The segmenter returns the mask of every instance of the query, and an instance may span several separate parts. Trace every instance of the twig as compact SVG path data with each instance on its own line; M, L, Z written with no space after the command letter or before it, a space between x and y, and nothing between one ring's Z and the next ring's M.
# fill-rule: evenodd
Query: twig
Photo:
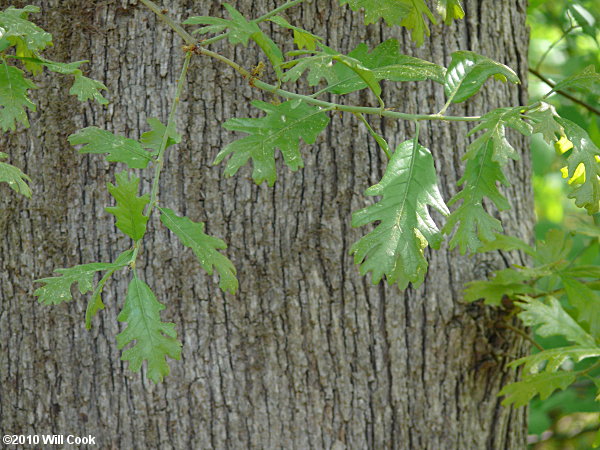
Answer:
M600 110L595 107L588 104L580 100L566 92L560 90L555 92L582 106L591 112L595 114L600 116ZM529 71L531 73L549 86L554 90L556 84L551 81L535 69L530 68Z

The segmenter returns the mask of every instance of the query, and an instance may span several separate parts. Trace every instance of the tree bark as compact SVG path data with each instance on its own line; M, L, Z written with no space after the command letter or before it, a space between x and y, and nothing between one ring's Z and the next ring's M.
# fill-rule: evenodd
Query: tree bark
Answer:
M115 337L122 326L116 321L131 274L118 272L103 292L106 309L98 314L89 332L83 324L87 297L75 294L75 301L50 308L35 303L33 279L49 276L54 269L98 261L111 261L131 244L115 229L113 217L103 210L112 203L104 185L114 179L115 166L98 155L80 155L68 145L67 137L82 127L97 126L136 139L146 128L146 117L166 119L183 59L182 41L135 0L0 0L0 9L32 3L43 9L34 19L54 36L55 45L47 54L60 62L88 59L87 75L105 82L111 105L79 104L68 92L70 82L57 76L37 77L41 89L33 94L39 112L31 115L31 128L0 136L0 148L33 179L34 198L26 201L0 186L0 430L4 434L67 434L95 436L101 448L142 448L513 449L525 447L526 411L501 407L497 392L517 375L504 364L528 350L518 335L494 325L500 315L481 305L461 303L464 283L523 259L518 253L463 256L445 246L439 251L427 252L430 269L423 287L399 291L396 286L373 285L355 268L347 250L365 231L350 228L351 213L372 201L361 194L381 178L386 158L353 115L336 115L315 146L302 146L305 168L293 174L278 159L278 180L274 188L253 185L250 166L228 179L211 163L219 149L240 136L219 127L227 118L257 116L250 99L273 100L219 62L196 56L193 61L177 121L185 140L169 152L160 187L160 203L207 225L208 232L225 240L239 273L240 294L225 296L199 266L193 254L152 217L138 268L165 308L162 320L175 322L183 347L182 361L170 361L172 374L156 386L121 363ZM471 102L451 107L449 114L481 114L495 107L526 103L528 32L525 23L526 1L465 0L466 19L451 26L434 26L423 48L416 49L405 31L380 25L363 26L363 17L334 1L310 0L287 13L288 19L323 37L326 44L346 53L362 41L373 47L389 37L399 38L402 52L447 65L452 51L469 49L511 66L524 82L519 87L492 81ZM428 122L421 127L420 143L432 150L446 201L457 192L469 125ZM513 136L523 158L509 167L511 210L501 214L506 232L530 240L533 218L529 149L526 139ZM407 112L433 113L446 103L441 86L425 83L384 84L385 103ZM168 1L169 14L181 20L191 15L223 15L219 2ZM413 136L414 124L369 118L393 146ZM249 69L263 58L254 46L229 48L223 41L214 47ZM256 17L277 6L280 0L231 1L246 17ZM347 103L366 104L374 99L364 93L348 97ZM141 171L142 189L149 193L151 170ZM274 41L290 42L290 33L276 31Z

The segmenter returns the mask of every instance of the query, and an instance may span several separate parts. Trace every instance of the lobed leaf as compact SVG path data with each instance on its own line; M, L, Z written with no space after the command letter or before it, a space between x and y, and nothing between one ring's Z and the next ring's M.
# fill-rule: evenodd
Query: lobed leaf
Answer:
M437 11L439 15L443 18L446 25L451 25L454 19L464 19L465 13L462 7L460 0L437 0Z
M305 48L309 50L316 50L317 43L321 42L322 38L311 33L301 28L291 25L286 19L279 15L275 15L268 20L275 23L281 27L292 30L294 37L294 42L299 49Z
M517 237L504 235L500 234L496 234L494 240L485 242L482 246L477 249L477 252L481 253L499 250L511 251L516 250L521 251L531 256L535 256L535 250L529 245Z
M575 381L576 375L572 372L561 371L559 372L546 372L524 376L520 381L512 383L506 386L500 391L499 396L506 396L501 405L507 406L513 404L515 407L526 406L532 398L539 394L541 400L548 398L554 391L559 389L564 390Z
M161 213L161 222L176 235L178 236L182 244L192 249L202 267L212 276L213 268L220 274L220 281L219 285L222 290L235 294L238 288L238 281L236 277L236 269L231 261L216 250L228 248L225 242L220 239L210 236L204 233L204 222L194 222L186 217L181 217L176 215L173 210L166 208L158 208Z
M599 87L600 83L600 73L596 73L594 65L590 65L581 71L570 76L555 85L553 89L554 91L558 91L569 88L583 89L593 91Z
M564 129L556 120L558 115L553 105L543 102L541 102L540 106L528 112L527 115L533 120L532 133L541 133L545 141L549 144L553 144L557 142L561 136L564 136Z
M147 194L140 197L137 196L140 179L124 171L115 175L117 183L117 187L109 182L107 186L110 193L116 200L117 206L104 208L106 211L116 216L116 225L122 232L136 241L142 238L146 231L146 224L149 218L143 214L145 206L149 203L150 198Z
M99 92L102 90L107 90L107 87L101 82L83 76L81 71L78 70L75 74L75 80L69 92L72 95L76 95L79 101L83 102L89 100L96 100L100 105L105 105L109 103L107 99Z
M228 29L228 38L230 43L234 45L239 44L247 46L250 39L256 42L266 55L272 64L279 78L282 76L280 66L283 61L283 54L277 45L272 41L270 37L263 33L256 22L247 20L239 11L229 4L225 3L223 5L232 19L226 19L203 16L195 16L187 19L183 24L206 24L207 26L194 31L194 33L206 34L207 33L217 33Z
M444 68L436 64L400 53L398 40L389 39L370 51L367 45L362 43L349 53L348 57L357 61L372 72L376 81L388 80L396 82L415 81L424 81L428 79L443 84L445 72ZM347 94L368 87L363 79L352 69L342 64L335 64L328 73L328 91L338 95Z
M538 327L535 332L543 337L554 336L564 336L567 340L585 347L596 347L595 339L582 328L563 308L559 301L553 297L548 297L549 304L546 304L537 299L525 296L521 296L522 302L516 303L522 310L518 316L526 326Z
M16 167L7 163L0 162L0 182L5 182L16 192L23 195L28 198L31 198L32 193L30 188L26 182L31 181L31 179ZM4 159L8 157L7 153L0 152L0 160Z
M462 199L462 204L450 215L442 231L446 234L451 234L456 226L456 230L450 242L451 250L459 245L460 251L463 255L468 251L474 252L486 242L494 240L498 233L502 232L502 227L500 221L490 215L483 207L484 198L489 198L500 211L509 209L509 204L507 200L500 192L496 184L498 182L505 186L509 184L498 163L492 159L493 155L493 143L490 139L484 143L478 139L471 147L477 143L479 151L473 154L467 162L464 175L458 182L459 186L464 185L463 189L450 200L448 204L452 205Z
M509 363L509 367L517 367L523 365L524 372L529 373L538 373L542 371L549 372L556 372L565 362L570 361L577 363L585 359L600 356L600 348L596 347L585 348L578 346L572 347L560 347L542 351L516 360Z
M469 136L479 131L486 130L483 134L470 144L464 157L467 161L464 175L457 183L465 187L449 201L449 206L463 199L462 205L451 214L443 232L449 235L457 224L457 230L450 242L450 247L454 248L458 245L462 254L468 251L474 252L486 242L491 241L503 230L500 222L484 210L483 203L484 198L489 198L500 211L509 209L508 202L498 189L497 183L510 186L502 170L502 166L506 165L509 159L519 160L520 156L506 138L506 126L515 129L525 135L531 135L531 126L521 118L521 107L514 108L499 108L491 111L482 117L481 123L469 132Z
M142 169L147 167L152 158L152 153L145 151L138 141L120 136L114 134L108 131L95 127L87 127L69 136L68 140L71 145L85 145L78 151L83 154L109 154L106 158L108 162L119 162L127 164L131 168L137 168ZM145 134L146 138L145 144L151 149L154 144L153 138L156 135L149 131L150 135Z
M230 119L222 126L230 130L248 133L249 135L226 146L215 158L214 164L218 164L231 154L225 169L225 176L232 176L251 158L254 166L253 179L258 185L267 180L269 186L273 186L277 177L275 167L275 149L279 148L283 155L285 163L293 172L304 166L299 149L299 139L301 138L308 144L313 144L318 136L329 123L329 119L322 109L294 101L290 101L277 105L255 100L252 105L266 112L266 116L259 118L252 118Z
M467 283L464 293L464 301L471 302L483 299L485 304L497 306L502 306L502 300L504 296L513 297L518 294L530 294L536 292L535 288L526 283L532 279L531 274L519 271L513 268L508 268L494 272L494 277L488 280L479 280Z
M162 381L164 376L169 374L170 370L166 360L167 356L178 361L181 357L181 343L178 339L174 324L162 322L160 318L160 313L165 307L158 301L149 286L134 274L128 288L124 307L116 319L121 322L128 324L122 332L117 335L117 345L120 350L134 341L132 346L124 350L121 357L122 361L129 361L129 369L134 372L139 371L144 361L147 361L147 377L156 383Z
M38 89L35 84L24 77L24 72L17 68L9 65L4 62L0 65L0 127L3 131L14 130L17 122L21 123L26 127L30 127L25 108L35 111L36 107L27 96L29 89Z
M34 281L45 285L39 288L34 292L34 296L38 296L38 302L48 305L55 305L64 302L72 301L71 286L77 283L81 294L85 294L91 290L93 286L93 278L96 272L105 271L114 271L127 265L131 258L131 252L129 252L129 259L125 256L127 252L125 252L113 263L91 263L68 268L56 269L54 272L62 275L60 276L50 277L36 280Z
M425 35L429 36L430 32L429 27L425 19L426 16L434 25L436 21L424 0L340 0L341 5L348 4L354 12L363 7L365 15L365 24L376 23L380 18L384 18L387 25L390 26L397 25L405 27L411 31L411 36L418 47L423 44Z
M428 246L438 249L442 241L442 236L430 215L427 207L431 206L445 215L448 211L439 190L432 156L430 151L413 140L402 142L393 154L381 181L367 190L364 194L372 196L380 195L384 197L377 203L353 213L351 226L358 227L374 222L379 222L376 228L353 245L350 250L356 264L361 264L360 270L363 275L372 271L372 280L375 285L385 276L390 284L397 283L402 290L410 283L417 286L423 282L428 265L422 251Z
M573 180L578 178L582 182L576 182L571 184L571 191L567 197L575 199L575 204L579 207L585 208L589 214L600 213L600 150L594 143L585 130L570 120L563 118L556 118L557 122L563 127L568 140L572 143L573 147L570 155L567 159L568 166L568 175ZM582 172L583 177L580 177L578 172Z
M590 333L595 337L600 338L600 296L592 289L585 284L566 274L562 271L559 275L568 297L569 303L577 310L577 318L580 323L588 324ZM595 270L600 270L597 265Z
M470 51L459 51L452 53L451 63L446 72L445 81L445 92L447 97L454 103L463 102L478 92L486 81L492 76L503 81L508 80L516 84L520 83L519 77L513 70L502 64L483 56Z
M146 132L141 135L140 142L144 148L155 150L156 152L160 151L163 139L167 131L167 127L156 118L146 118L151 130ZM181 143L182 136L173 129L170 128L167 139L166 148L176 144Z
M39 13L41 8L29 5L21 9L10 6L3 11L0 11L0 27L4 30L1 37L8 39L11 43L16 44L15 38L19 38L30 53L42 51L47 47L52 45L52 36L36 25L28 20L29 13Z

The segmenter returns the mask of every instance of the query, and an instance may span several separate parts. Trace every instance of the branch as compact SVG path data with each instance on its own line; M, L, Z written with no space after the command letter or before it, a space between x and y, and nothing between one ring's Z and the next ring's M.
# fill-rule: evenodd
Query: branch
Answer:
M558 90L560 91L553 91L559 94L578 104L596 115L600 116L600 109L590 105L580 100L568 93L564 91ZM536 70L530 68L529 71L531 73L553 89L557 85L554 83Z

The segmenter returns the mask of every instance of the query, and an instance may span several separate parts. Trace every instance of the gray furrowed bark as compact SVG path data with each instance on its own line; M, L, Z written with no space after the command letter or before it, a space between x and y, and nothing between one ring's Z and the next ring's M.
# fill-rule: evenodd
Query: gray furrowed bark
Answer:
M49 276L55 268L113 259L131 243L119 234L104 207L112 204L105 183L113 180L115 167L98 155L80 155L66 142L69 134L92 124L136 139L146 128L146 117L156 117L165 122L183 58L182 41L135 0L31 0L27 2L0 0L0 9L32 3L41 7L42 13L32 17L54 36L55 45L47 55L59 61L90 60L85 73L108 85L110 105L81 104L67 94L71 81L57 76L39 76L40 89L32 95L40 112L31 115L31 129L0 135L0 148L33 179L34 199L27 201L0 186L0 430L5 434L71 434L96 436L101 448L472 449L523 449L526 435L526 412L502 407L496 392L516 376L503 363L524 354L527 346L512 331L493 327L499 315L482 306L461 304L463 284L521 259L517 254L462 256L446 247L428 254L430 268L425 284L417 290L370 284L370 279L361 277L347 250L365 231L350 227L351 213L373 201L361 193L380 179L386 159L362 124L350 115L332 115L331 125L314 146L302 145L305 168L293 174L278 159L278 180L274 188L253 185L250 166L231 179L222 177L223 167L210 165L217 152L238 136L219 126L228 118L258 116L248 102L253 99L273 100L219 62L195 56L179 111L178 128L185 140L169 152L161 181L160 205L207 224L207 232L225 240L239 272L240 292L235 296L221 294L215 280L205 274L193 256L153 216L139 262L140 273L166 307L161 317L175 323L184 346L182 361L171 361L172 372L164 384L154 385L122 364L114 337L122 327L115 319L123 303L130 274L118 271L103 292L107 308L99 313L89 333L83 324L87 297L77 294L73 302L50 308L35 303L33 279ZM526 103L528 32L525 23L526 1L465 0L466 19L450 27L436 26L422 48L416 49L405 31L380 25L363 26L363 17L334 1L314 0L288 11L286 18L323 37L326 44L346 53L362 41L373 47L391 36L399 39L402 52L447 65L454 50L469 49L511 66L524 82L519 87L492 81L471 102L450 107L448 114L481 114L495 107ZM446 201L457 192L469 124L425 123L419 141L433 152ZM526 139L511 136L523 159L510 165L508 194L513 209L501 214L506 232L530 240L533 219L528 146ZM445 102L442 88L431 83L384 84L384 101L404 112L438 112ZM219 2L168 1L169 14L181 21L191 15L224 15ZM394 147L414 133L414 124L368 118ZM223 41L213 47L249 69L265 59L254 46L229 48ZM259 0L230 2L248 17L257 17L283 2ZM345 99L346 103L376 105L374 98L363 92ZM291 34L274 28L273 38L291 50ZM140 172L144 192L149 192L152 170Z

